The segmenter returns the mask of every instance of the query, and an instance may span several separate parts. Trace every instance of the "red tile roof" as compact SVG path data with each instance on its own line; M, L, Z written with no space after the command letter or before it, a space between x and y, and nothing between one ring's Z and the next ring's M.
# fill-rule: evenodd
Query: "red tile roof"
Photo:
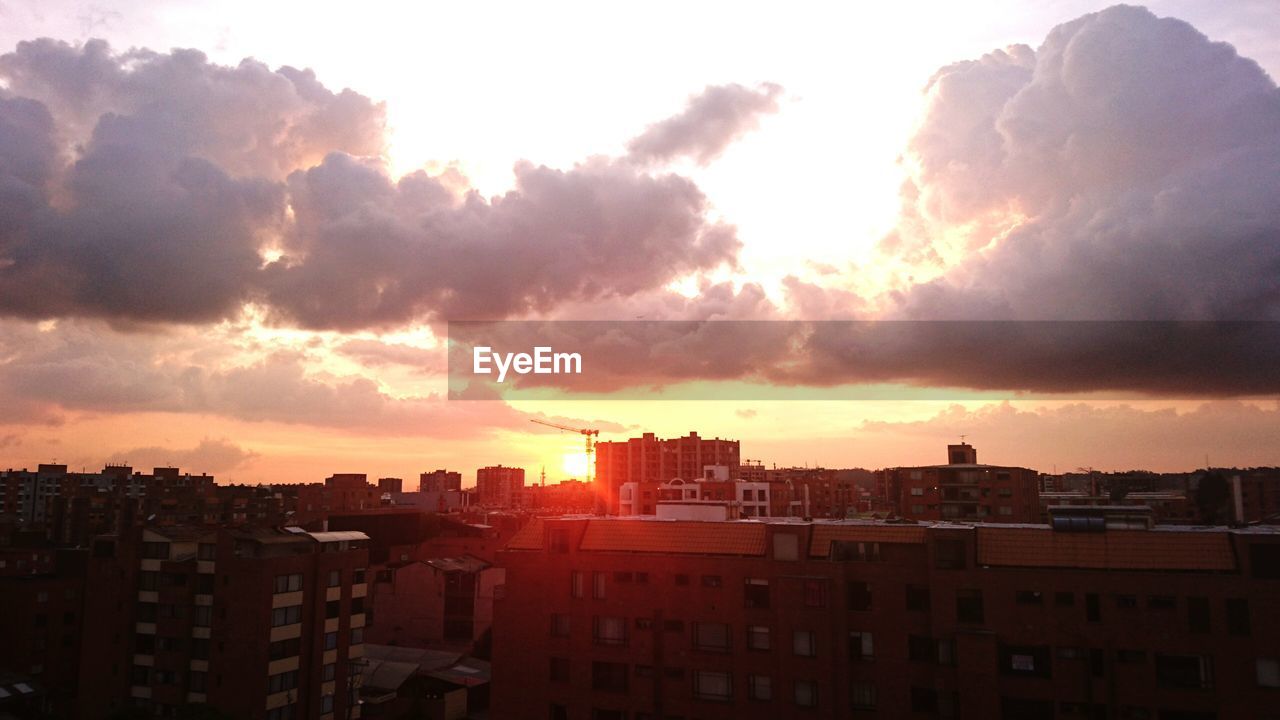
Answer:
M518 530L510 539L505 547L510 550L541 550L543 546L543 532L544 520L535 518L531 520Z
M686 521L620 521L594 520L589 522L580 545L582 551L594 551L662 553L716 555L763 555L765 551L765 525L758 523L721 523Z
M1176 570L1227 571L1236 569L1235 560L1227 533L1125 530L1110 530L1099 533L1068 533L1036 528L983 528L977 530L978 564L1002 566L1094 568L1122 570Z
M918 544L924 543L926 530L923 526L911 525L894 526L890 525L856 524L814 524L810 552L811 557L829 557L831 542L835 540L854 542L905 543Z

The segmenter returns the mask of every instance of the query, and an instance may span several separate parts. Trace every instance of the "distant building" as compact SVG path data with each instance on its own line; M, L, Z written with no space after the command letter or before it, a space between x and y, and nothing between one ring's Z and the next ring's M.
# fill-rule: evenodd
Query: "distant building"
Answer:
M609 513L616 514L619 508L618 493L623 484L630 482L641 483L662 483L678 478L687 479L702 478L708 466L723 466L728 468L729 476L735 478L739 476L740 454L739 440L703 439L695 431L686 436L672 439L659 439L652 433L644 433L641 437L620 441L598 442L595 447L596 478L600 491L607 499Z
M1038 472L1026 468L978 464L976 448L966 443L947 445L948 463L941 465L891 468L881 471L881 492L893 505L897 514L908 519L1021 523L1034 523L1042 519L1038 498L1040 482Z
M400 478L387 477L378 479L378 490L382 493L398 493L403 492L403 480Z
M517 496L524 488L525 469L498 465L481 468L477 472L477 483L478 503L483 506L505 508L513 507Z
M419 492L437 492L460 491L462 478L461 473L442 469L438 469L431 472L424 472L420 474Z
M441 557L392 563L379 570L373 590L373 622L365 635L370 641L380 644L425 648L445 645L468 650L490 630L495 588L503 583L505 571L473 556Z
M1267 529L1143 529L1142 512L1120 519L1089 510L1056 529L1044 526L921 524L849 521L670 522L615 518L535 520L514 536L498 560L508 573L495 607L492 716L512 720L603 718L981 718L1024 720L1063 717L1219 719L1269 716L1280 688L1280 612L1280 534Z

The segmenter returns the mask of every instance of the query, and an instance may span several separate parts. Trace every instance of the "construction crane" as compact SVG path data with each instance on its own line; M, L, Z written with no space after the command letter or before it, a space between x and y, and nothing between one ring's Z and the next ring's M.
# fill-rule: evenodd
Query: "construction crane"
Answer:
M585 437L585 447L587 470L586 480L589 484L593 480L594 472L594 466L595 438L599 433L599 429L583 428L578 428L538 419L531 419L531 422L565 431L581 434Z

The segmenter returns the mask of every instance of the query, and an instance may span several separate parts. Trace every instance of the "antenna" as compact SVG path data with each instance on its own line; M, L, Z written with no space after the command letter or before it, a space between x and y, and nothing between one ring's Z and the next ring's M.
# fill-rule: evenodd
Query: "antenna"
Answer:
M967 434L960 434L961 444L965 444L966 438L967 438Z
M545 480L546 476L545 471L545 465L541 466L540 481L540 485L545 488Z

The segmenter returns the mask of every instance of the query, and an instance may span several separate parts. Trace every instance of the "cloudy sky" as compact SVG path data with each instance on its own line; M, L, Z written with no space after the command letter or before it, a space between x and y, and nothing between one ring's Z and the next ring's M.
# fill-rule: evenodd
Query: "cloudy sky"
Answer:
M176 465L242 482L315 481L335 471L412 477L422 470L514 463L556 479L581 471L577 438L532 426L531 417L594 425L608 440L644 430L741 438L744 456L770 463L868 467L938 461L943 444L966 433L987 461L1036 467L1177 470L1212 464L1280 464L1280 384L1222 380L1240 359L1204 357L1204 375L1174 384L1137 381L1123 400L1103 396L1107 383L1029 384L1016 363L920 368L927 382L1002 390L969 400L859 401L629 401L466 402L445 400L443 324L460 319L1280 320L1280 8L1271 2L1157 2L1144 9L1083 2L898 3L876 10L813 3L783 15L764 3L649 4L629 10L592 3L346 8L297 2L0 2L0 404L0 467L56 461L94 469L105 461ZM839 346L805 348L803 373L765 382L825 384L842 369ZM768 337L720 359L777 357ZM1147 376L1140 352L1115 357L1126 378ZM1021 390L1070 390L1028 398Z

